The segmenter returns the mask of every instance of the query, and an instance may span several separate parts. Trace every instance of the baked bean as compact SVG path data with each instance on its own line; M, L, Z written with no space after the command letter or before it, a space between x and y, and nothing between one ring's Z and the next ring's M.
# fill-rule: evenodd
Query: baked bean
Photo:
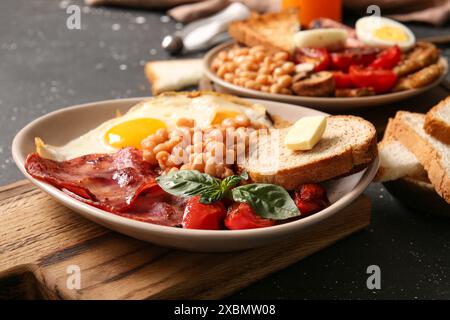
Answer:
M156 135L162 139L162 141L163 141L167 139L168 139L169 133L167 129L162 128L156 131Z
M180 168L180 170L191 170L192 168L193 167L189 164L183 164Z
M284 61L288 60L289 56L290 55L286 52L282 51L280 52L276 52L278 53L274 54L273 59L276 61Z
M289 75L283 75L277 79L277 84L281 86L283 88L288 88L292 83L292 77Z
M217 58L222 60L223 61L229 60L228 59L228 53L226 51L222 51L218 53Z
M246 80L249 79L255 79L257 77L257 73L249 71L243 71L239 73L238 72L238 76L241 78L245 78Z
M224 80L231 83L235 79L235 75L232 73L226 73L224 76Z
M262 85L268 84L269 82L269 76L266 74L260 74L256 77L255 81L261 84Z
M211 69L216 72L217 72L218 68L222 65L223 65L224 61L220 59L216 58L216 60L215 58L211 65Z
M270 88L270 93L280 93L282 88L281 88L279 84L273 84Z
M251 89L256 89L256 82L253 80L248 80L244 83L244 87Z
M280 67L276 67L274 70L273 74L276 76L280 76L285 74L285 71Z
M152 136L149 136L141 141L141 145L142 149L149 149L153 150L153 149L156 145L156 143Z
M293 62L287 61L289 62L284 62L282 66L281 67L285 72L287 74L292 74L295 70L295 64Z
M258 71L259 74L262 75L269 75L271 72L269 68L267 67L261 67Z
M157 165L158 163L155 153L151 150L145 149L143 151L143 157L144 161L145 161L151 164L152 165Z
M264 52L266 50L264 46L260 45L256 46L255 46L251 48L250 47L249 53L252 54L259 52Z
M219 77L223 78L224 76L228 71L226 67L226 66L223 65L219 67L217 71L218 72L216 72Z
M176 125L180 127L188 127L190 128L195 127L195 121L194 119L184 118L180 118L176 121Z
M205 163L203 160L204 154L202 153L203 154L198 154L194 159L193 163L191 163L191 166L193 170L197 170L201 172L203 172L204 171Z
M264 85L261 87L261 91L269 93L270 91L270 86Z
M227 118L223 120L221 124L223 127L228 128L232 127L236 127L236 123L234 119L232 118Z
M246 127L250 125L250 120L246 115L240 114L242 115L237 115L234 119L238 127Z
M286 88L282 88L280 93L288 95L292 95L292 91L290 89Z
M250 61L246 61L241 64L241 68L243 68L245 70L252 71L256 71L258 69L258 65L257 67L256 63ZM220 67L219 70L217 71L219 74Z
M263 52L259 51L255 53L254 52L253 58L254 56L254 61L259 63L259 62L263 61L263 60L265 56L265 54Z
M239 48L241 49L237 49L235 52L236 57L237 56L248 55L250 50L248 49L250 48Z
M205 164L204 171L205 173L211 175L211 176L215 176L216 174L216 164L214 158L208 158Z

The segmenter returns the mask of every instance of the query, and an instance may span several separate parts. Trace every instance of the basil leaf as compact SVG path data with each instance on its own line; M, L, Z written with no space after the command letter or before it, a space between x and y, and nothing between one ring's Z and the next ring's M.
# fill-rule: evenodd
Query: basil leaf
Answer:
M222 197L222 191L219 180L208 175L195 170L181 170L165 175L159 176L156 180L163 190L173 195L187 197L198 195L201 195L204 203L209 203L217 200Z
M224 191L220 188L209 188L211 189L206 189L201 195L200 199L200 203L206 204L210 204L223 198L224 194Z
M231 192L233 200L235 201L248 203L255 211L259 215L265 218L268 218L276 220L282 220L298 216L301 214L288 192L283 188L279 186L271 184L249 184L234 188Z
M240 176L233 175L228 177L227 177L221 181L221 188L225 190L231 189L232 188L238 185L242 179Z

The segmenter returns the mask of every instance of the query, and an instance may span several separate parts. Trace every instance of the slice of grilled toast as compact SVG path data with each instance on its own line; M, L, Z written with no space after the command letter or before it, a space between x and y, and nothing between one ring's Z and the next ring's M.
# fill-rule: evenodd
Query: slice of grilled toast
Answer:
M270 130L268 134L259 136L257 142L253 147L250 142L250 153L248 157L240 167L248 172L251 180L255 182L277 184L289 190L295 189L299 185L303 183L316 183L343 176L362 170L370 164L377 156L376 132L374 126L369 122L359 117L353 116L329 116L327 120L327 127L320 141L310 151L294 151L285 147L284 138L290 128Z
M247 20L234 22L230 24L228 31L231 37L233 37L237 42L252 47L250 46L262 45L270 49L278 51L281 50L293 53L294 49L294 35L299 29L298 11L294 9L290 9L276 13L269 13L261 15L255 14Z
M426 132L434 137L447 144L450 144L450 96L449 96L431 109L427 114L425 120L424 128Z
M148 62L145 66L145 75L152 85L152 91L153 95L157 95L163 92L178 90L193 85L197 85L201 78L203 73L203 64L201 59L184 59L180 60L174 60L154 61Z
M393 123L393 136L409 149L417 158L427 172L430 181L440 196L450 204L450 145L444 143L425 132L424 128L425 114L398 111Z
M389 119L382 141L378 145L380 164L375 180L379 182L384 182L394 180L408 176L412 176L416 177L421 176L426 176L426 172L415 155L411 152L399 141L394 136L394 131L393 119Z

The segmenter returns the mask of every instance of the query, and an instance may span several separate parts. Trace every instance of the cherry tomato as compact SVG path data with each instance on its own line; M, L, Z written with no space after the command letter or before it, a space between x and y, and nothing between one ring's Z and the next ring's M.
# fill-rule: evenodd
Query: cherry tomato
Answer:
M363 68L356 66L350 66L350 72L351 80L355 86L361 88L365 88L372 87L377 94L384 93L390 91L394 87L397 82L397 75L391 70L377 69L367 68Z
M204 204L200 203L200 196L194 196L188 200L186 207L185 207L183 216L182 223L183 228L192 229L216 230L223 229L223 222L225 218L226 214L226 209L222 202L218 201L211 204Z
M378 69L391 69L397 65L400 61L401 57L401 52L400 48L396 45L395 45L381 52L377 57L370 65L371 68Z
M274 221L270 219L263 218L255 213L251 206L246 203L235 203L229 208L227 216L225 219L225 226L229 229L233 230L244 229L249 229L267 227L274 225Z
M334 79L335 83L335 87L339 89L344 88L353 88L354 86L352 82L351 77L348 73L346 73L339 71L334 71L333 74Z
M318 72L323 71L328 69L330 65L330 56L327 50L322 48L298 48L294 56L294 59L297 64L304 63L311 63L315 65L314 71Z
M304 184L297 188L294 194L294 201L301 213L301 216L304 217L310 215L323 209L329 205L329 201L327 197L326 190L317 184Z
M367 48L363 49L357 48L352 49L348 49L342 52L336 52L331 54L331 65L332 69L346 72L351 65L363 65L365 66L370 64L376 57L377 52L376 50Z

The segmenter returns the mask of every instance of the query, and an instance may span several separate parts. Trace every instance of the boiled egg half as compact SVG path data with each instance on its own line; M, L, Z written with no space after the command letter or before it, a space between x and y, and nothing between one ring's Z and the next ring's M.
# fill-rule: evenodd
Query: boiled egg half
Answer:
M362 41L366 45L372 47L386 48L394 45L398 45L402 51L406 51L412 48L415 44L416 40L414 34L409 28L402 24L389 18L372 16L368 16L359 19L356 23L356 32L358 39Z

